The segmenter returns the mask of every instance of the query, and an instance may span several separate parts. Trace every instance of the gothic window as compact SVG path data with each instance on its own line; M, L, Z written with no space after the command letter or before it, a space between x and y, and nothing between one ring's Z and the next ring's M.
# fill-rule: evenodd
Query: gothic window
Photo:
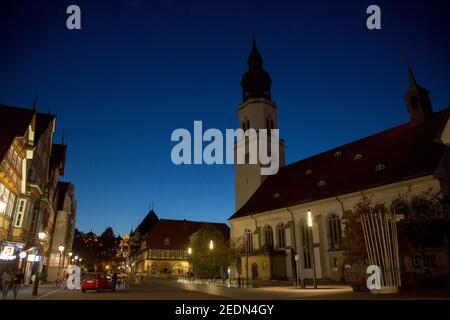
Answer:
M282 248L286 247L286 236L285 225L282 223L278 225L277 230L278 248Z
M264 229L264 243L267 248L272 248L273 246L273 230L271 226L266 226Z
M312 267L311 258L312 260L311 253L311 231L309 226L304 222L306 221L302 221L300 226L302 239L303 257L303 266L306 270L307 269Z
M253 250L253 244L252 231L250 229L246 229L245 232L245 243L246 251L248 252L252 252Z
M335 214L334 214L330 216L329 215L328 222L329 233L330 249L332 250L339 249L341 244L342 235L341 226L341 222L339 216Z

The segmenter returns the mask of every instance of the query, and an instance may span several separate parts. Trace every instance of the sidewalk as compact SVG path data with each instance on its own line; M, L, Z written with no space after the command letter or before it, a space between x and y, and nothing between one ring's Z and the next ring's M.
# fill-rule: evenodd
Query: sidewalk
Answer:
M60 290L53 285L51 284L40 284L39 287L37 296L33 296L32 294L33 286L31 285L25 285L20 288L17 298L17 300L39 300L51 294ZM7 300L13 300L13 293L12 289L11 289L8 294Z

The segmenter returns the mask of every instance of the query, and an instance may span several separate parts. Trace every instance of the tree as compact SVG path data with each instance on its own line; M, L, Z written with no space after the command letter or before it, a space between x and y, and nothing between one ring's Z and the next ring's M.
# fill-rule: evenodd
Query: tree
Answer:
M397 235L398 239L400 256L414 252L419 250L422 256L422 261L425 261L424 252L423 247L435 247L443 244L444 237L450 237L450 213L442 198L430 188L426 191L419 194L412 194L410 190L404 193L399 194L392 202L389 208L382 202L373 204L367 196L363 196L351 211L347 211L343 217L345 228L343 239L345 254L351 261L364 264L367 258L367 254L361 222L359 217L364 214L383 213L389 212L403 218L397 224Z
M429 270L426 261L424 247L437 247L443 245L445 237L449 238L450 234L450 214L447 206L441 197L431 188L419 194L412 194L410 190L399 195L392 203L391 208L392 212L404 216L398 223L399 246L402 253L409 254L419 253L421 257L423 270Z
M234 267L239 275L241 276L242 274L242 264L241 257L246 254L245 245L245 236L239 236L239 237L231 239L229 247L228 254L230 266Z
M195 276L199 278L208 278L212 276L214 277L222 273L223 276L223 266L227 267L228 254L228 246L221 231L213 226L204 223L195 233L191 235L192 255L192 261ZM213 250L210 249L210 244L213 240Z
M112 228L113 227L107 227L101 235L99 240L101 249L100 250L100 261L104 266L112 264L114 266L117 257L118 243L117 239Z
M345 255L353 262L364 264L368 257L364 237L360 215L370 215L376 213L385 213L388 211L384 203L378 202L380 203L373 204L370 198L364 195L354 207L353 210L346 211L343 216L343 222L345 226L345 231L343 235L343 243L345 251Z

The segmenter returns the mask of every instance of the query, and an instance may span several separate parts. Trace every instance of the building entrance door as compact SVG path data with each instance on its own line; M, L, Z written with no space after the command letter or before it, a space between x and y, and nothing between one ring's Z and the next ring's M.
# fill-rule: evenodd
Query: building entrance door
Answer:
M258 265L255 263L253 263L252 266L252 280L257 280L258 278Z

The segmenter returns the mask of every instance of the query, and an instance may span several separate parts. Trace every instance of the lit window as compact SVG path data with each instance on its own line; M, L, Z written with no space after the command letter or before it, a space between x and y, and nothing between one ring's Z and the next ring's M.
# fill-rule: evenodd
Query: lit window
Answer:
M307 169L309 170L306 170L305 174L308 175L312 174L312 170L311 169Z
M318 187L325 186L326 184L325 180L320 180L317 184Z
M363 155L361 154L357 154L354 156L354 160L361 160L363 157Z
M342 156L342 155L341 151L336 151L334 155L335 157L339 157Z
M379 164L375 167L375 171L380 171L385 169L385 166L383 164Z

